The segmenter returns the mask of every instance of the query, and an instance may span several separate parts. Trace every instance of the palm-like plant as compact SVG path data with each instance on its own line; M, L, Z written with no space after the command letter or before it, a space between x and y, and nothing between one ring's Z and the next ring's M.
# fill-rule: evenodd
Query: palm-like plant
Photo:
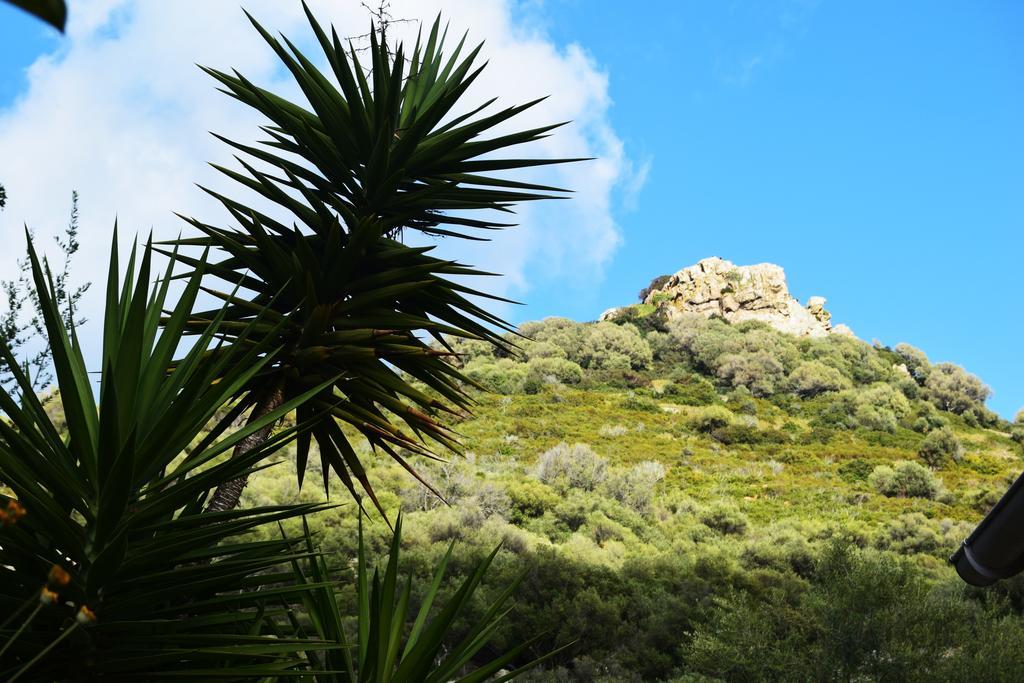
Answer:
M289 427L243 457L218 460L238 442L302 402L300 396L228 436L201 436L229 398L261 371L270 355L258 346L235 346L240 355L209 353L217 328L216 320L168 374L190 307L199 291L201 271L190 279L180 302L182 308L158 327L167 298L170 271L160 287L150 292L150 249L145 250L136 280L134 251L123 286L119 285L117 258L112 255L106 300L99 393L95 395L73 326L69 337L55 301L54 286L30 246L32 271L49 337L66 426L52 420L8 349L0 344L0 354L12 369L23 392L20 401L0 390L0 481L14 497L1 496L0 563L0 675L3 680L79 680L98 676L124 680L149 680L154 677L243 680L270 675L286 676L309 663L299 652L338 646L309 639L268 636L268 599L296 603L309 588L298 584L291 563L309 554L300 539L248 542L238 536L257 526L318 510L318 505L274 506L212 514L203 513L203 501L219 482L251 472L260 459L302 430Z
M219 169L292 216L291 226L243 203L209 190L228 210L236 227L222 228L188 217L203 236L174 240L173 245L209 248L224 256L206 268L207 273L228 283L229 292L206 288L228 304L217 332L228 343L225 353L237 345L273 348L274 353L239 391L238 415L251 408L250 420L262 420L263 414L325 382L334 382L298 407L298 421L314 423L298 443L298 471L301 484L312 439L317 443L326 478L332 469L354 496L359 486L377 503L343 422L416 474L405 454L432 455L436 446L457 449L457 437L442 423L441 414L468 409L467 380L455 367L444 334L506 345L499 333L510 327L471 300L485 294L463 284L467 277L487 274L429 254L432 248L409 246L400 241L403 231L480 240L478 233L511 225L497 220L517 202L564 196L563 190L497 176L493 173L569 161L565 159L504 158L497 155L508 148L540 139L560 124L490 137L483 137L538 101L484 114L493 101L459 114L464 95L483 67L475 65L479 47L462 56L463 42L447 58L443 53L445 34L436 21L425 42L418 40L410 56L400 44L392 54L385 35L371 31L369 77L351 45L346 51L333 28L330 37L307 10L307 15L334 78L326 76L289 41L280 42L253 20L254 25L294 76L308 101L309 109L274 95L239 75L208 69L230 95L263 113L272 123L263 129L270 139L258 148L223 139L242 153L240 171ZM240 478L219 488L209 506L215 511L236 506L245 480ZM218 311L193 314L184 329L204 335ZM270 434L266 429L235 450L238 455ZM199 268L199 260L179 254L176 259Z
M411 576L403 582L399 578L399 568L402 521L400 516L396 521L387 564L383 572L370 568L367 562L361 523L356 568L357 613L355 639L346 634L344 614L338 608L335 588L329 584L330 573L327 561L315 553L308 527L304 526L309 559L295 561L293 568L310 590L304 596L303 612L292 612L292 623L296 634L313 638L313 642L337 642L345 646L338 649L313 651L306 653L313 669L324 672L314 676L317 683L472 683L486 681L493 683L510 680L557 654L562 648L507 671L543 634L491 659L476 661L509 610L507 603L519 582L511 583L456 642L447 642L458 621L465 620L475 595L498 550L494 551L476 565L447 601L442 602L438 596L452 553L454 541L438 565L414 618L409 610L413 584Z

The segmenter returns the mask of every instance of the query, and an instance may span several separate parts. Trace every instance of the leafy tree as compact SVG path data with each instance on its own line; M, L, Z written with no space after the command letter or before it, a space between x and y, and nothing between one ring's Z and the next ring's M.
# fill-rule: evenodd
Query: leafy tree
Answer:
M637 370L648 366L653 361L650 348L637 329L631 325L619 325L608 322L600 322L589 326L583 339L578 362L582 367L605 370Z
M881 382L877 382L868 387L860 389L853 394L853 407L855 419L859 425L874 430L892 432L896 430L899 421L910 413L910 403L900 391L889 384Z
M977 407L981 407L991 394L991 390L977 377L965 371L962 367L949 363L940 363L932 367L924 384L927 398L940 409L957 414L963 414Z
M869 482L882 494L889 497L918 497L930 499L936 498L942 489L941 481L927 468L917 463L909 461L896 461L893 466L881 465L876 467L869 477Z
M836 391L849 388L850 382L840 371L819 361L804 361L789 376L794 392L803 397L812 397L821 393Z
M201 237L175 240L173 245L213 249L218 258L206 268L207 276L224 281L230 291L211 290L229 305L221 334L227 343L218 353L264 341L275 350L262 373L237 391L239 416L248 411L251 421L325 381L331 384L297 408L298 422L313 423L312 438L318 444L324 483L332 469L354 496L359 486L378 504L358 457L339 421L349 425L371 444L412 469L403 453L431 454L434 447L457 449L457 440L438 417L468 407L467 379L453 363L450 349L434 350L423 339L429 336L445 347L444 335L482 340L507 350L507 344L493 329L510 329L503 321L478 306L468 297L485 295L464 285L465 277L484 273L430 255L431 248L402 243L404 234L475 238L475 233L509 226L494 219L517 202L561 196L561 189L502 178L493 173L567 161L501 157L505 149L538 139L562 124L484 137L540 100L482 115L493 99L463 115L454 114L482 67L474 66L480 47L463 57L461 42L447 58L439 19L410 53L400 44L393 51L385 36L371 32L369 78L355 50L345 50L335 31L329 35L306 9L334 82L286 39L280 42L253 20L254 25L294 77L312 109L291 103L237 75L206 68L230 95L267 116L269 141L259 148L220 138L243 154L241 171L220 168L227 176L292 215L292 227L221 193L208 190L231 214L235 226L224 229L189 217ZM242 479L221 486L209 504L212 510L234 508L245 483ZM212 324L216 311L201 311L191 317L187 330L200 335ZM310 438L298 440L297 471L301 483L310 451ZM198 268L198 259L178 253L176 260ZM275 173L256 170L255 161L275 168ZM236 451L236 457L253 444L244 443Z
M539 357L530 360L526 365L527 369L526 382L542 383L553 381L568 384L579 384L583 378L583 372L579 365L567 359L550 357Z
M927 433L918 450L919 457L928 465L933 468L939 468L950 461L958 462L963 458L964 452L963 446L952 431L946 426Z
M894 351L901 359L906 366L910 374L918 383L923 385L927 378L931 369L931 365L925 353L922 351L906 343L900 343L895 346Z
M52 348L46 343L47 335L43 321L43 309L33 282L30 259L26 258L18 262L20 272L17 279L0 281L0 287L7 306L0 316L0 338L11 351L11 356L28 369L28 378L36 391L45 390L53 379L50 365ZM69 335L73 325L82 326L86 319L76 314L78 303L92 283L73 285L71 278L72 259L79 249L78 192L72 192L72 203L69 222L62 236L55 237L61 257L60 271L52 271L47 261L43 263L44 274L54 285L54 300L64 322L65 330ZM17 385L11 366L0 359L0 386L12 391ZM23 353L28 353L27 357L18 358Z
M735 387L745 387L755 396L767 396L773 394L784 378L785 370L783 365L767 351L742 351L744 352L723 354L716 359L718 378Z

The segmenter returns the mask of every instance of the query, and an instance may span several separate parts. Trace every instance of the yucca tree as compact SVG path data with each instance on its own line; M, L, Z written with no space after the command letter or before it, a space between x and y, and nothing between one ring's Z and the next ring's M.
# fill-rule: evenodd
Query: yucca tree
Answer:
M414 473L408 454L433 455L437 448L458 449L457 436L444 425L443 413L458 413L469 408L468 381L456 368L444 335L482 340L505 347L501 333L512 328L473 301L486 295L464 283L487 273L432 255L431 248L403 243L406 232L469 239L512 224L503 221L517 202L564 196L565 191L501 176L521 168L572 161L565 159L507 158L506 149L543 138L562 123L505 134L492 132L540 100L487 113L493 99L475 107L464 107L465 93L484 67L476 64L480 46L464 54L464 40L445 56L446 33L438 21L410 53L400 44L393 50L384 34L371 29L368 72L352 46L345 47L332 27L329 35L306 8L309 21L331 73L323 73L287 39L278 40L253 20L253 24L295 78L308 103L292 103L253 84L240 74L207 69L227 93L263 114L271 123L263 128L269 139L257 147L222 139L239 151L240 170L219 169L276 208L264 211L210 189L234 220L230 227L219 227L194 218L186 218L202 236L175 240L173 246L209 248L215 254L205 273L226 283L206 288L228 304L217 334L228 343L225 353L237 345L262 345L276 349L258 373L238 391L237 414L254 420L317 385L334 382L298 407L298 421L314 425L298 442L297 469L301 485L312 440L317 442L326 488L332 469L355 497L361 488L377 503L349 437L356 432ZM209 508L228 511L237 504L245 481L241 478L218 488ZM205 333L218 311L196 312L185 326L190 333ZM235 450L238 455L270 434L266 428ZM179 254L177 260L198 267L196 258ZM290 215L285 223L270 216Z
M300 396L224 437L204 435L231 396L258 374L272 356L259 346L235 345L237 354L210 353L219 322L215 320L168 374L190 307L199 291L201 270L187 282L177 313L158 325L168 292L170 270L159 287L150 290L150 249L143 254L136 279L134 250L122 284L115 250L111 259L103 332L102 369L96 394L73 325L69 336L55 300L54 285L30 245L32 271L52 352L64 419L52 419L8 348L0 344L0 354L13 370L23 394L18 398L0 390L0 489L13 495L0 495L0 677L4 681L200 679L250 680L263 676L285 676L310 667L303 652L339 646L307 638L267 635L275 612L267 607L301 601L309 586L297 584L291 563L309 555L303 539L250 542L241 536L255 527L322 509L316 505L276 506L204 514L204 499L220 482L250 473L269 452L301 433L301 426L287 428L241 458L223 458L238 442L303 402Z
M294 570L310 589L304 596L303 609L290 612L295 634L320 642L337 642L345 647L307 652L311 668L321 672L314 675L315 683L500 683L514 678L560 652L563 648L525 663L520 658L544 634L490 659L479 657L510 609L508 601L520 581L511 582L475 622L465 623L476 593L499 548L477 563L447 601L438 597L452 555L454 540L438 564L414 616L409 609L414 584L411 576L402 581L399 574L402 522L401 515L396 520L386 567L382 570L368 566L360 522L355 578L357 610L354 633L346 633L345 616L338 608L335 588L329 582L331 573L327 559L316 554L308 527L304 524L309 559L294 561ZM462 627L463 637L451 643L451 634Z

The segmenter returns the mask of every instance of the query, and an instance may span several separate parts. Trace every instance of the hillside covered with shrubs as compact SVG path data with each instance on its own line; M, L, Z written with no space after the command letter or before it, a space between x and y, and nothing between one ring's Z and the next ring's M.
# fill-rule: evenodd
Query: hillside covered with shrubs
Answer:
M404 512L406 570L426 575L454 540L451 585L480 557L502 544L484 592L494 595L525 571L513 611L498 634L495 648L542 635L532 647L538 656L568 642L574 643L524 681L1011 680L1024 678L1024 584L1011 580L985 592L965 587L945 561L1019 472L1023 452L1024 420L1009 423L984 406L989 390L982 381L952 363L934 363L910 345L873 346L852 337L796 338L756 322L735 323L695 315L669 320L647 306L623 308L614 320L589 324L554 318L523 325L511 354L481 342L449 340L467 376L479 385L476 407L451 424L464 437L465 453L442 463L413 458L441 499L388 457L364 451L370 480L388 514ZM258 474L246 492L247 504L316 500L323 495L314 484L297 491L291 465L283 464ZM326 551L351 558L355 551L355 515L327 513L310 520ZM369 532L381 554L390 535L380 517L371 511Z

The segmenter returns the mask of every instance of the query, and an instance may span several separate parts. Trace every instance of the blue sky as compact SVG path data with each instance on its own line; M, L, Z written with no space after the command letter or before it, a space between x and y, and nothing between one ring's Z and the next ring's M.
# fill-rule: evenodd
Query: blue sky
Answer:
M624 241L591 298L570 302L537 296L530 313L593 317L602 307L629 300L652 276L674 271L705 256L718 255L741 264L769 261L783 265L795 296L826 295L835 320L849 324L863 339L913 343L935 360L953 360L984 378L996 391L990 404L1006 416L1024 405L1024 304L1021 297L1024 237L1024 5L1013 2L733 2L596 3L568 0L544 5L545 25L557 42L579 41L609 73L612 123L634 155L650 159L650 173L633 209L619 215Z
M1024 240L1024 51L1019 36L1024 24L1024 5L1014 2L595 2L591 0L548 0L514 3L511 13L562 49L576 43L607 77L608 119L634 166L650 169L637 193L624 181L615 192L611 206L622 240L599 274L572 285L539 260L525 264L525 307L511 312L519 320L555 315L592 320L605 308L630 302L649 280L715 254L741 264L769 261L783 265L795 296L825 295L836 322L848 323L861 338L891 344L904 340L925 350L933 361L952 360L982 377L996 392L989 405L1008 417L1024 404L1022 353L1021 254ZM41 55L61 47L54 33L0 5L0 112L28 87L23 70Z

